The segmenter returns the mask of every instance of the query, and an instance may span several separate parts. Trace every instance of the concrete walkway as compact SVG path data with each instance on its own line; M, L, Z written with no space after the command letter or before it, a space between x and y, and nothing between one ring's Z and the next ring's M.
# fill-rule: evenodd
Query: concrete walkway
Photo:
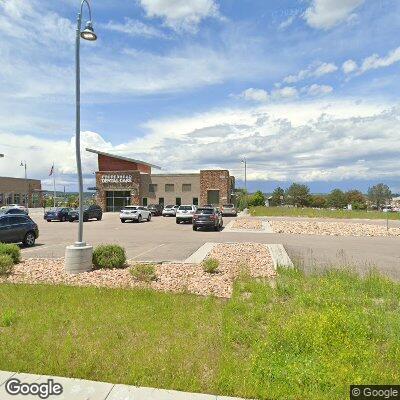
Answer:
M30 384L35 383L39 384L47 382L49 379L53 379L54 383L58 383L62 385L63 391L61 395L53 395L48 398L52 400L234 400L236 398L212 395L181 392L175 391L140 387L92 381L77 379L10 372L4 371L0 371L0 400L40 400L39 395L14 395L8 394L5 388L5 384L10 379L19 379L22 383L26 383Z

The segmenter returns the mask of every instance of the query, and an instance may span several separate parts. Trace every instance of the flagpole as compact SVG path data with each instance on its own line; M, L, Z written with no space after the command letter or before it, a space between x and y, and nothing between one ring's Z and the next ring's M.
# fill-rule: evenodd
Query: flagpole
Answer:
M53 164L53 187L54 191L53 200L53 206L55 209L56 205L56 189L55 178L55 174L54 161Z

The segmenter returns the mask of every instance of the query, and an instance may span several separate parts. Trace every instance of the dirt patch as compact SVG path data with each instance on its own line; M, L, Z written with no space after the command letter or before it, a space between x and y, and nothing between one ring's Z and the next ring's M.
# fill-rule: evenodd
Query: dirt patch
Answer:
M69 275L64 272L64 259L28 259L15 266L13 274L6 278L0 278L0 282L35 284L41 283L54 284L62 284L80 286L90 286L114 288L132 288L136 287L149 288L160 291L187 292L205 296L210 295L227 298L231 296L233 282L243 270L254 277L271 277L275 275L272 258L265 245L256 243L231 243L227 244L217 244L208 256L218 259L220 263L217 273L212 274L204 272L200 264L165 263L155 266L157 280L148 283L136 281L129 272L129 267L122 269L96 270L75 275ZM131 267L135 263L129 263Z

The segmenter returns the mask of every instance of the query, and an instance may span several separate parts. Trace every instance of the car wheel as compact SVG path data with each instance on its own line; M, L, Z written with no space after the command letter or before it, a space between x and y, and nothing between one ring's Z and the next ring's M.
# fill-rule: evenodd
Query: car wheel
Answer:
M47 222L51 222L51 220L49 219L47 219Z
M139 223L143 222L142 221L142 217L143 216L139 215L137 221Z
M97 216L97 221L101 221L102 219L102 215L98 217Z
M28 232L25 236L23 242L24 245L30 247L32 247L35 243L36 237L35 239L35 234L32 232Z
M127 221L125 219L121 219L121 223L125 223Z
M147 221L150 222L152 217L152 216L151 212L148 216Z
M179 224L180 222L177 218L176 220L176 224Z
M219 225L215 226L214 229L215 231L219 231L220 228Z
M193 225L193 231L197 231L197 227Z
M61 222L65 222L66 221L66 217L64 216L61 217Z

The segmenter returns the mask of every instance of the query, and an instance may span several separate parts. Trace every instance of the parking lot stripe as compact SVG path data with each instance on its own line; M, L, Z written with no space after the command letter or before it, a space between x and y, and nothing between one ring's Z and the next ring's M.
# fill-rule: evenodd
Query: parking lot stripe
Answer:
M162 247L166 245L164 242L163 244L161 244L150 249L137 255L132 258L133 259L137 259L137 258L146 254L153 251L154 250L158 248Z

